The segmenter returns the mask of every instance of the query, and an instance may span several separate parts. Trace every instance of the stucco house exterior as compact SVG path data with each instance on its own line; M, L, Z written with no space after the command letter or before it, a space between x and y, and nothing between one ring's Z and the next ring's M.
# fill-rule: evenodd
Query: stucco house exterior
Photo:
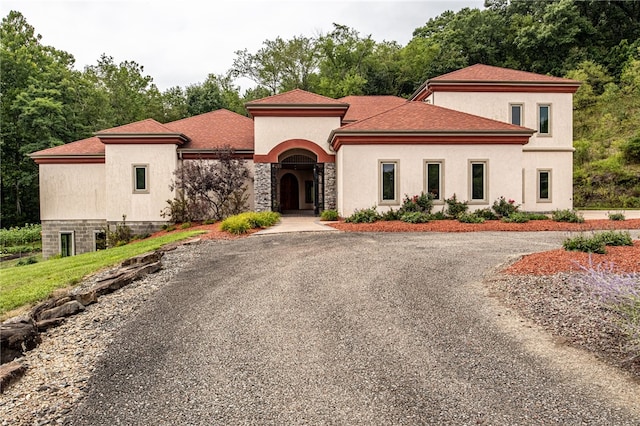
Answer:
M151 232L167 222L160 213L177 193L169 188L179 163L205 157L213 159L216 148L230 145L239 157L246 159L254 178L249 183L250 209L289 211L337 209L342 216L349 216L354 210L374 206L381 211L400 206L405 195L433 193L436 206L454 194L461 200L467 200L472 209L489 207L500 196L515 200L526 211L545 212L572 207L573 106L571 98L581 83L567 79L478 64L426 81L408 100L393 96L349 96L336 100L298 89L246 103L250 118L223 109L165 124L150 119L100 131L95 136L31 154L40 171L40 198L44 256L77 254L94 250L104 227L124 220L137 233Z

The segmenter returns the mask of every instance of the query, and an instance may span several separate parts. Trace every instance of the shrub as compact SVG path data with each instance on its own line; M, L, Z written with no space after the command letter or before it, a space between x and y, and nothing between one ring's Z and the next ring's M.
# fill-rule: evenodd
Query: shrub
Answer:
M403 204L400 209L400 216L405 213L412 212L419 212L429 214L433 206L433 196L430 194L426 194L422 191L421 194L410 197L406 195L403 201Z
M507 223L526 223L530 221L530 219L529 215L524 213L519 212L515 212L508 216L502 217L501 221Z
M432 220L446 220L447 218L446 214L442 211L439 211L435 213L429 215L429 219Z
M533 213L529 212L531 213L526 213L527 217L528 215L529 220L547 220L550 218L546 215L541 213Z
M475 215L483 218L486 220L497 220L498 218L491 209L487 208L483 208L485 209L479 209L475 211L474 212Z
M619 325L622 332L626 335L628 350L637 353L633 356L638 356L640 352L640 274L635 273L625 274L614 274L614 264L609 264L608 268L599 265L595 268L591 261L588 267L581 266L584 273L575 276L578 283L600 303L603 307L616 313L620 317Z
M640 134L638 134L623 145L622 149L625 160L630 163L635 163L640 164Z
M401 216L400 211L396 211L391 208L387 211L381 214L381 220L386 221L400 220Z
M584 223L584 218L574 210L565 209L560 211L559 209L552 212L552 221L562 222L579 223Z
M192 226L191 222L185 222L180 225L180 229L187 229L191 227Z
M446 206L446 212L445 212L447 216L453 218L457 218L461 214L466 213L468 209L468 202L466 201L462 202L457 200L455 192L452 197L448 199L445 199Z
M0 229L0 247L6 247L20 245L24 245L28 243L41 241L41 225L37 224L27 224L22 227L14 227L7 229Z
M463 214L459 214L457 218L459 222L466 223L472 223L476 224L485 222L485 219L472 213L471 214L465 213L461 213Z
M425 223L429 221L429 215L425 213L416 211L417 212L408 212L401 215L400 220L407 223Z
M169 225L171 226L167 226L165 229L166 232L171 232L175 230L176 230L176 226L174 225Z
M111 232L110 226L107 226L105 232L107 240L108 247L115 247L124 245L130 242L133 237L133 233L130 227L126 225L126 215L122 215L122 223L115 225L115 230Z
M595 236L587 237L581 234L575 237L565 239L562 245L565 250L570 251L579 251L591 253L606 254L605 245L603 240Z
M345 219L345 222L352 223L373 223L381 219L381 215L377 212L375 207L371 207L371 208L359 210L357 208L352 215Z
M205 220L204 220L203 224L206 225L214 224L216 221L213 219L207 219Z
M320 217L322 221L334 221L338 220L339 216L337 211L335 210L325 210L321 213Z
M626 218L624 214L619 212L615 212L617 213L608 213L608 216L609 220L616 221L624 221Z
M33 264L37 263L37 261L36 257L32 256L28 257L29 258L19 260L16 264L16 266L21 266Z
M512 214L517 212L520 206L515 204L515 200L511 199L507 200L502 196L493 203L492 207L496 214L501 217L508 217Z
M602 241L605 245L610 246L632 246L633 242L630 233L627 231L605 231L597 234L594 237Z
M247 232L252 227L247 219L238 215L229 217L222 221L221 226L221 230L235 234L242 234Z

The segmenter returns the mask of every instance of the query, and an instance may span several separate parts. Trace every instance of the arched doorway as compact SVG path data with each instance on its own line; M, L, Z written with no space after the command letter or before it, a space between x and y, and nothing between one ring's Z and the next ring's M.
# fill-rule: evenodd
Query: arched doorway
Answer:
M287 173L282 176L280 183L280 203L282 211L291 210L299 210L300 207L299 202L299 188L298 179L291 173Z

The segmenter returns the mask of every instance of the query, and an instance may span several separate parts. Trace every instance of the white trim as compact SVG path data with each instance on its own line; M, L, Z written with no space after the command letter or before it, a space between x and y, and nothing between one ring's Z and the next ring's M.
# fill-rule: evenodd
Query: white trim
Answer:
M399 162L398 158L393 160L378 160L378 201L379 205L400 205L399 188ZM393 164L394 168L394 198L391 200L385 200L383 197L383 166L386 164Z

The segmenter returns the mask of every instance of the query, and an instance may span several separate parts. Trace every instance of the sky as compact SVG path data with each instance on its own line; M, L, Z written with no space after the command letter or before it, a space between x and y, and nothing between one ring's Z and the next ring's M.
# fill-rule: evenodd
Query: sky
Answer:
M252 54L261 48L264 41L280 37L285 40L298 36L312 37L332 31L333 23L347 26L379 42L386 40L405 45L411 40L413 31L446 10L457 11L465 7L482 8L485 0L386 0L382 1L350 0L297 0L293 1L265 0L51 0L3 0L0 4L0 14L4 19L12 9L21 12L29 23L42 38L41 43L71 53L76 59L75 67L80 70L89 65L95 65L103 53L114 58L114 62L133 61L144 67L144 74L151 76L161 92L173 86L183 87L203 82L209 73L224 74L232 67L236 51L246 49ZM239 78L235 83L245 89L255 85L248 80Z

